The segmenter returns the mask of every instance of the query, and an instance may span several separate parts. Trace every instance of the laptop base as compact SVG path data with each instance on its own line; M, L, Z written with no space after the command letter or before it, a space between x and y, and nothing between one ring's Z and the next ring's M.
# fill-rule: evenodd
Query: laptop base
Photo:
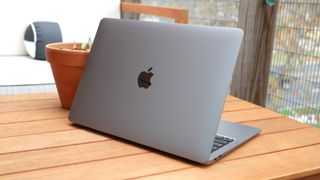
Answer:
M226 154L244 143L256 135L260 132L260 129L253 127L248 126L221 120L219 126L218 130L217 135L234 139L235 140L231 142L215 151L211 153L209 161L205 164L209 164L219 159Z

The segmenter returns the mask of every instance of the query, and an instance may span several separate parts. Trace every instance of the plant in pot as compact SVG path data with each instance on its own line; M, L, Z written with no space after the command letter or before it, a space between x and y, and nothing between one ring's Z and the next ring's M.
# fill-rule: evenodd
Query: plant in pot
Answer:
M46 45L46 54L47 60L50 64L56 84L61 104L63 108L70 109L72 105L73 99L75 94L85 65L86 65L87 59L89 55L91 46L91 41L90 39L85 43L54 43Z

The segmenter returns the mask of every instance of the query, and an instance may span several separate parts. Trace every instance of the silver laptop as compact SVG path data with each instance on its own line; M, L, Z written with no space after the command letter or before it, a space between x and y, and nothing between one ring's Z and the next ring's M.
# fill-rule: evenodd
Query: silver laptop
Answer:
M211 163L257 134L261 131L256 128L220 120L233 71L242 39L243 33L240 29L216 27L135 21L128 20L110 19L105 18L101 21L69 116L70 121L90 128L176 155L194 161L205 164Z

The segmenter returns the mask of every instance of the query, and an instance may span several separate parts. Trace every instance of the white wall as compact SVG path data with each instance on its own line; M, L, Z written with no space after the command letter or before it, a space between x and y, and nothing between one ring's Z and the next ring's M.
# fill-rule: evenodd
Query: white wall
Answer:
M120 0L5 0L0 2L0 56L5 55L25 55L26 53L23 44L23 37L25 29L30 22L35 21L54 21L59 23L61 28L64 42L81 41L85 41L90 37L93 39L98 26L99 21L104 17L109 17L120 18Z

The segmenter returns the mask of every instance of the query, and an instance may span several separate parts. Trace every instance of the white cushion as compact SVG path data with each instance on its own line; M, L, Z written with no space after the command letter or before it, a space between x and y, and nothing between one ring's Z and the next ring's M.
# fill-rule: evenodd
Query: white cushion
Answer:
M104 17L109 17L120 18L120 0L40 0L9 0L7 1L2 1L0 11L1 22L0 45L0 55L26 55L23 43L23 36L27 25L34 21L51 21L59 23L61 29L64 42L82 41L87 41L90 36L93 39L100 21Z
M0 86L21 85L47 84L53 83L55 82L52 73L50 65L47 61L41 61L32 59L27 56L0 56Z

